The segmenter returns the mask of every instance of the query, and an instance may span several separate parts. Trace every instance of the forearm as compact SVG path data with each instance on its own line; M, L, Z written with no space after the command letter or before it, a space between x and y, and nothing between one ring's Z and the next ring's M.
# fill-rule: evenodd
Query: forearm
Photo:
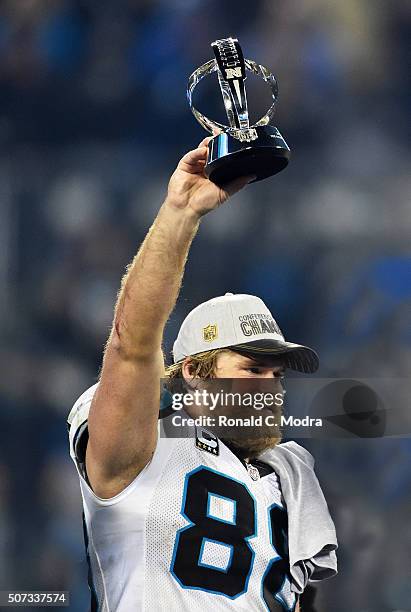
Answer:
M113 326L110 339L123 354L130 358L147 356L160 348L164 327L177 299L190 246L199 226L199 217L190 210L180 209L172 202L166 199L144 241L122 280L121 287L116 305Z

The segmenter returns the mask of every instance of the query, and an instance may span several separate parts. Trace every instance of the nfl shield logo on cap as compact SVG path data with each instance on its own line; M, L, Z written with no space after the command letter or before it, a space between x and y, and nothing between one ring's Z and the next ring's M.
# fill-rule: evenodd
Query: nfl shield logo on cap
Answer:
M217 325L213 324L210 324L203 328L203 338L205 342L212 342L217 339L218 335L218 329Z

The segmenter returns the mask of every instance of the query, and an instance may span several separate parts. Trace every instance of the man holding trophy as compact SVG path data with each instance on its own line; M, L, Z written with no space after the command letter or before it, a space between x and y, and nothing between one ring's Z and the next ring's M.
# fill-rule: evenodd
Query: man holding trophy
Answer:
M246 68L264 77L276 97L276 81L267 69L243 58L238 41L230 38L212 43L216 58L198 69L190 78L188 92L190 103L192 90L202 77L217 70L230 127L215 124L193 108L196 118L213 134L181 159L169 182L167 196L152 226L123 279L117 301L112 329L106 346L100 380L77 400L68 418L71 455L79 474L84 512L84 531L93 611L138 611L249 610L296 611L308 581L322 580L336 574L336 533L313 467L313 457L294 441L283 444L277 426L254 439L229 440L193 427L191 436L170 438L160 435L159 418L169 407L169 393L161 385L161 380L179 376L187 389L201 379L240 379L246 383L267 378L281 391L281 380L287 368L313 373L318 367L318 357L312 349L286 341L266 305L256 296L226 294L199 305L186 317L173 347L174 365L165 368L162 346L164 328L176 302L190 248L203 216L215 210L249 183L277 173L288 163L289 149L276 128L268 126L275 104L256 126L249 126L244 84ZM186 412L193 417L205 412L204 406Z

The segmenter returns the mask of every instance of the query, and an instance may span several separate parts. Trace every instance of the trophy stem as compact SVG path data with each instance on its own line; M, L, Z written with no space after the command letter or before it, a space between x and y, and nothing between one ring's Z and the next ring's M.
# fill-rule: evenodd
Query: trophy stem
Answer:
M237 39L229 38L216 41L211 45L215 54L218 67L218 77L227 116L230 123L230 127L234 129L249 129L249 119L247 102L245 84L246 75L245 62L241 47Z

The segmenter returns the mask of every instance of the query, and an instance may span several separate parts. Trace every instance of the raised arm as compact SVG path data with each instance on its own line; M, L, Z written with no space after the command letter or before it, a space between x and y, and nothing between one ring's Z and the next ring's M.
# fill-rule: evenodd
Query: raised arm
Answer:
M251 177L239 179L221 189L206 178L203 171L207 156L207 144L209 139L205 139L198 148L186 154L179 163L169 182L167 196L152 226L122 281L115 309L114 321L106 347L100 381L90 409L88 425L89 437L86 455L86 466L88 478L95 493L102 498L111 498L124 489L151 459L157 442L157 425L160 395L160 380L164 372L164 364L161 346L165 324L176 302L190 245L197 231L201 217L216 208L248 183Z

